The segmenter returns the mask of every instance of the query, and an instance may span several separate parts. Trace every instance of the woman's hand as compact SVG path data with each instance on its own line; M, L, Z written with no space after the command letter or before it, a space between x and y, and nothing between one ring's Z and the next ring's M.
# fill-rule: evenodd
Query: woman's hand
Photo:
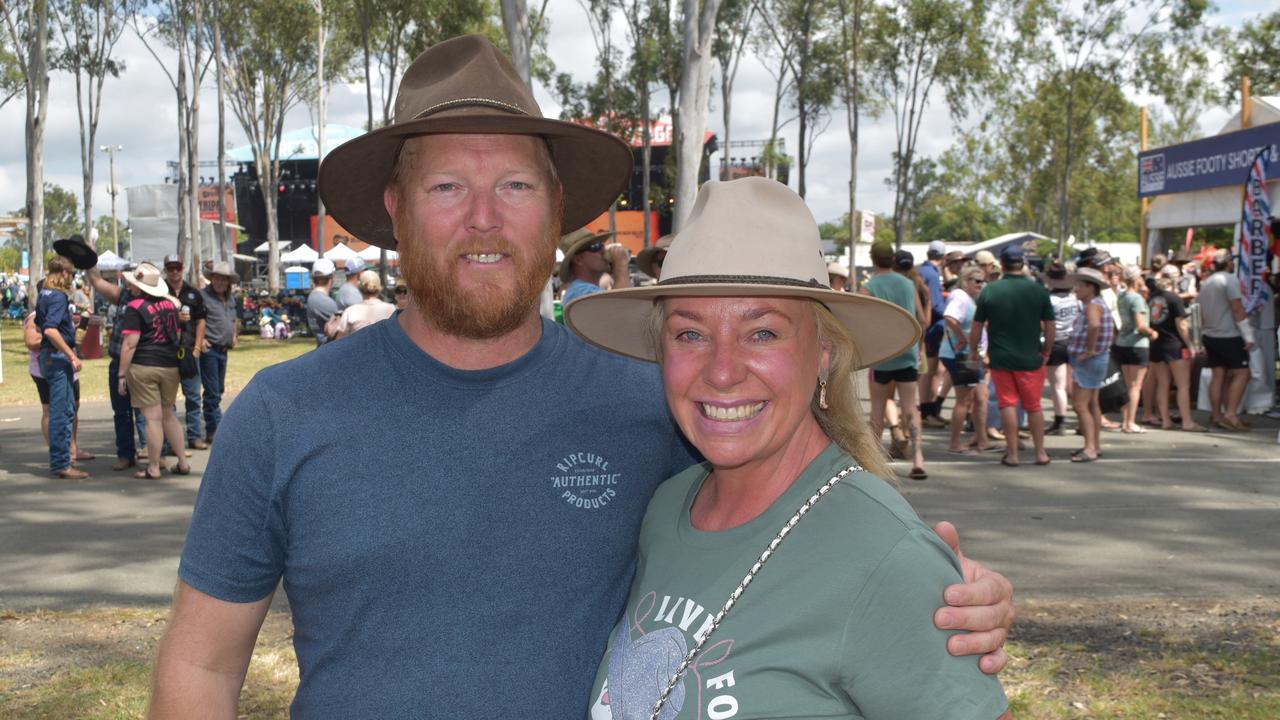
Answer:
M1009 661L1003 646L1016 615L1013 599L1013 587L1007 578L977 562L967 559L960 550L957 530L950 522L939 522L933 529L952 549L960 560L965 583L948 586L943 593L947 606L935 611L934 622L939 629L969 631L952 636L947 643L948 651L955 656L980 654L979 667L984 673L993 674L1000 672Z

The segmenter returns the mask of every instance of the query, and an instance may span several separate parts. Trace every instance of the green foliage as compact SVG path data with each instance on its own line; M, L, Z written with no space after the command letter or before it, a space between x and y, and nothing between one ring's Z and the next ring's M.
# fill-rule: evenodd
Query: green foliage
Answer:
M1223 44L1227 69L1224 79L1223 101L1239 103L1242 76L1249 76L1251 83L1251 94L1256 95L1280 95L1280 9L1244 23L1235 38Z
M79 214L77 197L75 193L53 183L44 182L44 245L46 249L51 247L52 242L83 231ZM26 226L21 226L14 229L14 238L10 244L24 249L28 247ZM13 211L9 214L16 217L27 217L26 206Z
M25 85L23 76L17 56L7 47L8 43L2 43L0 47L0 107L4 106L9 100L22 94Z

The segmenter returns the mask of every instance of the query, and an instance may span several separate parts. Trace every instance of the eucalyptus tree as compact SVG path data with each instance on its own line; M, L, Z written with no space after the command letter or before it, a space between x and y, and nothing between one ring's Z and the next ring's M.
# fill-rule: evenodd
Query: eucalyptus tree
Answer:
M754 55L774 81L774 94L770 127L770 136L762 152L762 163L765 176L776 180L781 165L785 164L786 159L781 152L778 138L783 127L795 120L795 116L782 119L781 114L785 99L792 91L795 80L792 70L794 64L795 38L774 32L777 23L774 5L766 1L759 1L756 7L760 22L751 36L749 43Z
M722 155L726 170L721 179L731 179L727 173L731 142L732 92L745 46L750 37L753 23L756 19L756 0L723 0L717 22L718 31L712 49L720 69L721 108L724 130Z
M1243 23L1234 38L1225 39L1222 44L1226 70L1223 80L1223 96L1224 100L1238 99L1241 88L1241 78L1246 75L1250 77L1253 95L1280 95L1280 8L1265 15L1260 15Z
M36 284L44 274L44 200L43 155L44 133L48 109L50 35L48 24L49 9L46 0L0 0L0 13L3 17L5 34L15 52L12 56L22 76L22 90L26 102L24 130L24 143L26 167L26 215L30 223L28 230L29 260L29 297L36 297Z
M878 117L881 111L879 99L869 93L864 81L866 74L863 64L865 59L864 46L867 17L875 0L836 0L834 4L838 29L840 58L838 62L838 94L845 107L846 129L849 142L849 165L847 231L850 241L850 262L852 263L860 233L860 224L857 207L857 177L859 150L860 120L865 111L869 117Z
M902 0L895 4L877 6L872 14L867 46L873 69L873 87L885 100L893 117L896 140L893 181L895 200L893 216L895 242L899 247L909 233L908 205L912 200L912 169L924 116L935 91L943 91L953 118L963 117L968 102L978 93L988 69L988 56L986 3L982 0Z
M714 57L711 51L715 33L715 23L721 0L682 0L682 36L678 109L675 126L675 150L677 169L674 197L673 231L678 232L691 211L698 189L698 178L702 160L711 86L711 73Z
M232 110L247 137L252 151L267 222L268 258L268 282L272 293L279 288L279 233L277 213L277 188L280 178L280 153L285 117L291 109L303 101L306 90L305 80L314 73L316 60L314 42L317 20L308 0L221 0L226 3L222 17L223 51L228 81L228 96Z
M1022 88L1034 88L1046 82L1063 88L1062 104L1056 116L1048 119L1061 130L1057 208L1059 252L1063 252L1070 229L1072 176L1079 137L1094 120L1096 112L1115 86L1132 88L1143 81L1135 58L1143 48L1175 44L1198 28L1208 7L1207 0L1038 0L1011 6L1021 16L1018 25L1022 35L1020 56L1013 65L1023 77Z
M92 198L97 130L100 119L104 83L107 77L117 77L125 68L123 61L113 57L113 51L132 16L141 6L141 0L54 0L52 7L63 44L52 65L57 69L64 70L74 76L79 124L82 174L83 232L87 238L92 225Z

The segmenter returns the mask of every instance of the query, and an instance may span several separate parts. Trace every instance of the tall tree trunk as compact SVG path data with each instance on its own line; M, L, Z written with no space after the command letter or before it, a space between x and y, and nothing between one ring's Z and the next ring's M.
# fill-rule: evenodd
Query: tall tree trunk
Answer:
M371 62L370 33L371 15L370 0L361 0L362 4L361 26L364 63L364 72L366 88L367 114L367 131L372 132L374 127L373 93L371 81Z
M650 198L651 182L651 151L652 147L650 93L647 79L641 89L642 135L642 176L643 246L648 247L651 242L651 202Z
M841 20L846 67L843 75L847 130L850 143L850 177L848 185L849 265L850 276L856 289L857 279L855 266L857 244L860 239L861 221L857 209L857 176L859 144L859 125L861 90L860 57L862 0L853 0L851 9L846 2L840 2Z
M323 161L326 149L325 145L327 114L327 84L324 65L325 55L326 35L323 0L316 0L316 6L319 17L318 30L318 65L317 69L318 83L318 113L319 127L317 139L318 152L317 159L318 164ZM317 214L315 248L320 246L324 237L325 209L322 198L317 193Z
M500 0L502 20L513 64L526 85L532 88L531 75L531 39L526 0Z
M778 179L778 136L780 128L779 123L782 103L785 93L785 79L787 72L785 63L781 68L775 89L770 136L768 147L766 166L766 176L772 179Z
M722 157L723 169L719 176L721 180L732 180L732 173L730 163L731 133L732 77L727 63L722 65L721 72L722 116L724 127L724 137Z
M226 225L226 207L225 198L227 185L225 172L226 154L225 83L221 31L221 0L215 0L213 4L213 46L211 50L215 55L218 115L218 199L217 204L219 221L216 227L219 253L222 260L234 263L233 255L235 250L230 244L230 234Z
M203 0L192 0L192 25L190 35L192 40L191 91L187 131L190 137L187 157L189 182L187 200L189 211L190 235L192 239L191 250L191 261L188 268L189 283L194 287L198 286L204 257L199 200L199 123L202 45Z
M94 153L92 142L88 136L88 129L85 115L83 82L81 69L77 66L73 72L75 83L77 106L82 174L83 222L83 237L87 240L91 239L92 219L92 191L93 177L92 166ZM90 100L92 103L92 92Z
M181 1L174 1L173 6L177 15L178 43L178 68L175 87L178 107L178 137L179 143L177 177L177 213L178 235L176 241L176 253L185 258L188 254L188 248L190 223L188 217L189 207L186 200L189 143L189 102L187 96L187 46L185 39L188 30L187 15Z
M26 116L24 128L27 170L27 214L29 221L29 270L28 297L33 308L37 294L37 285L44 275L45 232L44 211L43 150L45 122L47 117L49 80L47 52L48 8L45 0L32 0L27 12L27 26L31 31L28 48L28 71L26 79Z
M1074 91L1075 77L1074 71L1068 87L1066 110L1065 149L1063 153L1064 158L1059 191L1058 253L1060 258L1065 258L1065 248L1067 240L1069 227L1069 186L1072 158L1072 147L1074 123L1073 115L1075 95ZM1140 243L1146 243L1146 238L1139 238Z
M684 15L683 56L679 95L679 117L676 129L677 157L677 173L673 227L678 233L691 210L698 190L698 180L703 153L703 145L709 101L712 58L711 50L715 29L714 23L721 0L703 0L700 8L698 0L683 0Z

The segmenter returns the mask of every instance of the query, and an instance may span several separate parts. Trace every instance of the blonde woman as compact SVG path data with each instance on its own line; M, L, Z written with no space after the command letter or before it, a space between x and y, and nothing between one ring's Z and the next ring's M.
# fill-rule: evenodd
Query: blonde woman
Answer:
M396 310L396 306L382 300L379 296L382 290L382 285L377 272L365 270L359 274L358 285L362 298L362 302L346 307L340 315L334 315L326 325L326 334L334 340L351 334L360 329L391 317Z
M1121 369L1130 400L1123 406L1121 428L1124 433L1142 433L1147 431L1138 423L1137 416L1142 390L1150 359L1149 343L1160 335L1149 324L1149 308L1143 296L1146 291L1146 285L1140 268L1134 264L1123 267L1122 281L1126 291L1118 297L1117 306L1121 321L1116 335L1113 353Z
M76 374L81 370L81 362L75 351L76 331L72 321L69 294L73 271L72 263L64 257L56 256L49 261L48 271L37 299L34 323L41 333L37 359L40 375L48 385L50 470L58 477L66 479L83 479L89 477L87 473L73 466L72 441L76 408L74 386Z

